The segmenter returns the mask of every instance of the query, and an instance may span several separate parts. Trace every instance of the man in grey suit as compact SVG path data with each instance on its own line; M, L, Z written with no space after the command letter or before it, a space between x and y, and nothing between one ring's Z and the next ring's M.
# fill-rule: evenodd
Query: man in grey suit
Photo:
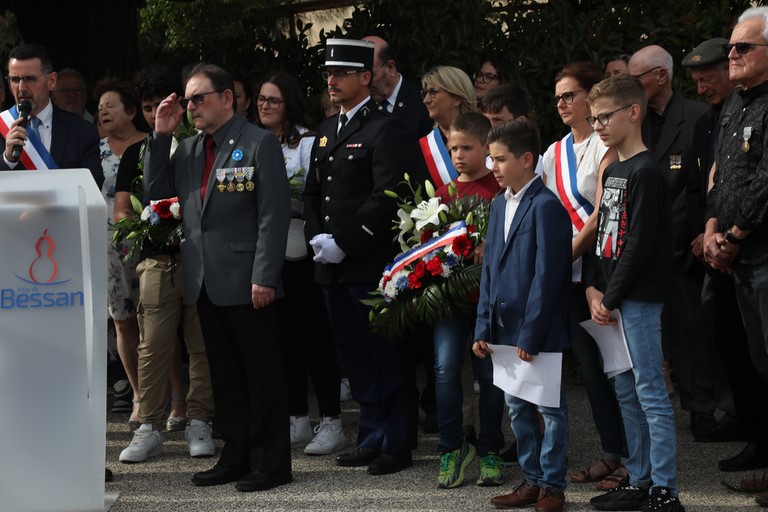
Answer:
M219 461L212 469L195 474L191 481L198 486L218 485L236 481L238 491L264 490L292 481L287 402L284 391L281 356L277 341L277 313L273 301L281 294L280 279L290 217L289 192L283 157L277 138L236 115L233 78L218 66L199 63L190 73L184 99L172 94L160 103L145 163L145 182L151 200L178 196L183 212L184 236L181 246L186 303L196 303L209 359L217 426L225 442ZM185 109L201 134L184 140L169 161L171 137Z

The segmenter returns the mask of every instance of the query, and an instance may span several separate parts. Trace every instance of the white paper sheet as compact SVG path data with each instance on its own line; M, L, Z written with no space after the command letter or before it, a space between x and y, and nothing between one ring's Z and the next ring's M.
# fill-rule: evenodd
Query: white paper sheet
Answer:
M559 407L560 403L562 368L562 353L540 353L534 356L533 361L529 362L522 361L517 354L516 347L512 346L489 344L493 366L493 384L509 394L535 404L547 407Z
M624 333L621 315L617 308L614 312L616 319L616 324L612 326L597 325L592 319L579 323L595 340L602 355L604 371L609 379L632 368L632 363Z

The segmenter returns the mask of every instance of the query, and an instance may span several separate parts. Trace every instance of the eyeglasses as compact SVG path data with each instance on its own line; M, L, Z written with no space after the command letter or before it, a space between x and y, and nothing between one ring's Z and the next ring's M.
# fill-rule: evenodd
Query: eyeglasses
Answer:
M282 104L283 100L279 98L275 97L268 97L258 94L256 102L258 106L262 106L265 102L272 108L278 108Z
M327 81L331 77L338 79L344 79L350 75L355 74L360 72L362 70L336 70L332 71L322 71L321 74L322 79Z
M189 103L191 102L198 106L202 104L205 100L206 96L215 93L219 93L224 92L221 90L217 90L208 92L195 94L189 97L181 98L180 97L179 102L183 109L187 109Z
M758 46L768 46L768 44L762 43L740 42L735 43L727 43L722 46L723 50L723 54L727 57L730 53L733 48L735 48L738 55L744 55L750 52L753 47Z
M14 76L9 75L5 77L11 84L16 86L20 84L21 80L30 85L33 85L37 83L38 79L48 74L49 73L43 73L39 75Z
M644 75L657 70L660 69L661 66L656 66L642 73L636 75L632 75L633 77L638 79Z
M611 112L600 114L597 116L588 116L586 119L590 126L594 126L596 120L601 126L605 127L608 125L611 118L614 114L622 110L632 106L632 104L627 104Z
M437 94L443 91L443 89L435 87L431 88L421 90L421 94L422 98L426 98L426 96L429 96L430 98L434 98Z
M551 103L555 106L557 106L561 100L567 105L572 104L575 98L575 96L578 92L585 91L584 89L578 89L573 91L565 92L561 95L555 95L551 96Z
M478 71L474 76L474 81L482 83L489 83L495 80L499 80L500 78L499 76L493 73L487 72L482 72Z

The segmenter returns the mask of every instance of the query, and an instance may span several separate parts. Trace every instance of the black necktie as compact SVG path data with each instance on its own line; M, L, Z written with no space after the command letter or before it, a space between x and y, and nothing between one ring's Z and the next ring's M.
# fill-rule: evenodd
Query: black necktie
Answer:
M339 115L339 127L336 135L340 135L343 131L347 123L348 119L347 115L345 113L341 112Z

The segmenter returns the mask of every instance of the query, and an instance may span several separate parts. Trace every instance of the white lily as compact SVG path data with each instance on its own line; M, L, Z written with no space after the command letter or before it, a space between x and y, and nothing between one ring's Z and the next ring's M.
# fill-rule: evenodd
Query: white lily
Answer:
M440 220L439 216L440 212L446 212L449 210L448 206L444 204L440 204L440 198L434 197L428 201L424 201L418 205L416 209L411 212L410 217L416 221L415 226L417 231L421 231L427 224L432 224L436 226L440 226Z
M398 209L397 214L398 218L400 219L398 229L399 227L400 233L398 236L398 241L400 244L401 248L404 252L408 250L408 246L406 240L406 236L410 235L414 227L413 221L409 215L402 209Z

